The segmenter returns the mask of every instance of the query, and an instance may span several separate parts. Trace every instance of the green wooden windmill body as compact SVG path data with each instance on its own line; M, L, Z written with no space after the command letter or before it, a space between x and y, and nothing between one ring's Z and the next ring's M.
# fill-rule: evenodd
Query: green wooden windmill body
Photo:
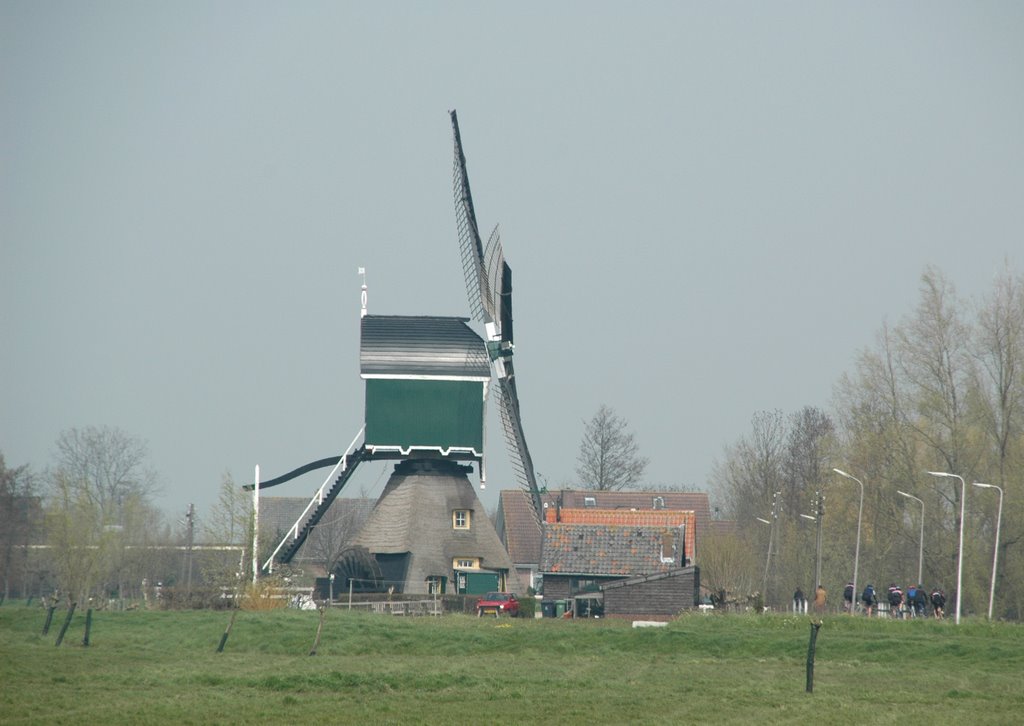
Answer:
M422 316L368 316L362 317L360 356L361 377L365 380L365 445L374 454L392 453L403 457L420 455L429 452L456 459L480 460L483 456L485 400L491 373L484 341L466 325L466 318Z

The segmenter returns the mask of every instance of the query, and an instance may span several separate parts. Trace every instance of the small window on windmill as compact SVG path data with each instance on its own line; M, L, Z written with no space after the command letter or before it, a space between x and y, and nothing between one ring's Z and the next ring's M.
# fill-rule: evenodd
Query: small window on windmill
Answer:
M454 529L466 530L470 529L471 523L471 514L470 510L464 510L461 509L453 511L452 521L452 525Z
M596 498L592 496L584 496L584 507L589 508L596 508L597 504L596 502Z
M653 504L652 502L653 509L657 510L665 508L665 502L663 497L659 496L653 498Z

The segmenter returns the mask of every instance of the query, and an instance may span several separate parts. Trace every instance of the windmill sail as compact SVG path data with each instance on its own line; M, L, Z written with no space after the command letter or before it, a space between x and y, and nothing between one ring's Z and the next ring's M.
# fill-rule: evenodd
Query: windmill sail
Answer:
M494 229L485 247L482 243L475 215L456 112L451 112L455 147L454 176L453 186L461 255L471 309L475 318L484 323L487 330L487 347L499 381L500 393L500 410L506 444L517 480L530 496L536 515L542 517L542 501L524 432L512 361L513 346L512 323L512 292L511 269L504 259L498 227Z
M461 140L456 112L450 111L454 134L455 151L453 181L453 191L462 265L466 283L468 298L473 317L482 323L493 322L493 314L488 318L484 301L492 298L487 282L487 278L484 264L485 254L477 223Z
M541 518L543 506L539 489L537 484L531 456L526 442L513 373L507 378L499 379L501 394L500 408L507 449L519 484L529 495L537 516ZM507 369L511 369L511 359L506 363Z

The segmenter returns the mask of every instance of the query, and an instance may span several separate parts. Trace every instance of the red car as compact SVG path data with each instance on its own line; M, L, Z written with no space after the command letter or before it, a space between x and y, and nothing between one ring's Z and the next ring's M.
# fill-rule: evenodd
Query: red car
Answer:
M519 612L519 603L515 595L511 593L494 592L490 592L478 599L476 606L478 616L489 615L493 614L496 617L503 615L507 615L511 617L517 617Z

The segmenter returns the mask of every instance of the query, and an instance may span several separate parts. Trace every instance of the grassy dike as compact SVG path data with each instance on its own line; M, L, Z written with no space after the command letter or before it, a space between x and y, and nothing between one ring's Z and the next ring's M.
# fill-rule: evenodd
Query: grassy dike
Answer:
M317 656L309 657L319 614L297 611L239 612L223 653L215 653L230 614L210 611L94 613L90 647L82 647L85 613L77 613L61 647L54 644L65 614L58 609L48 636L41 636L45 611L9 601L0 608L0 724L59 723L233 724L242 723L601 723L837 723L1016 724L1024 722L1024 630L1017 624L990 624L974 617L961 623L826 617L817 640L814 694L805 693L805 665L810 629L807 617L686 614L665 628L635 629L621 621L496 620L457 615L435 618L405 618L329 610Z

